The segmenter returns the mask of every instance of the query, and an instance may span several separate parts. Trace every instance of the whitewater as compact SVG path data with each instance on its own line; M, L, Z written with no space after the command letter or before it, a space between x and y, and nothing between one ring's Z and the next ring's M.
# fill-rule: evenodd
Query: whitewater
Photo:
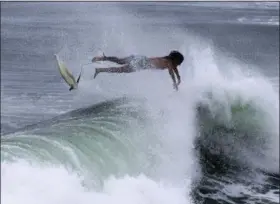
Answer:
M235 200L240 198L243 203L278 203L279 189L267 181L267 173L279 179L279 79L264 72L263 67L241 60L220 48L212 41L183 26L175 27L154 25L159 18L161 23L181 24L170 15L164 22L160 12L165 6L157 7L158 15L151 19L140 12L134 12L114 3L108 7L101 4L60 4L53 8L50 2L40 5L24 3L23 10L38 8L43 14L14 17L10 18L3 16L3 40L11 34L9 23L21 26L32 34L24 36L14 30L15 40L31 42L30 36L37 36L32 39L33 44L25 48L31 56L36 53L41 60L31 62L26 59L26 66L18 71L1 69L1 80L9 79L1 87L1 200L4 204L31 203L39 204L50 203L150 204L161 203L188 204L199 203L196 193L202 198L207 197L226 203L242 203ZM76 76L82 65L89 62L93 55L100 55L103 51L108 55L125 56L131 53L162 56L172 49L176 49L183 53L185 60L179 69L182 81L178 92L173 91L169 73L150 70L129 74L101 74L93 81L92 76L96 67L107 67L113 64L105 62L85 66L78 90L70 92L59 75L55 62L54 54L58 53ZM215 173L223 168L223 174L209 176L208 166L215 166ZM16 4L12 5L1 3L1 10L18 8ZM46 17L51 9L56 9L55 15ZM222 164L217 165L214 161L222 158ZM207 192L202 196L200 188L205 188ZM8 47L3 46L6 53L11 54ZM240 23L240 15L233 22ZM56 15L68 16L60 19ZM52 46L48 46L48 40L52 42ZM28 78L26 83L20 78ZM46 65L38 66L47 60ZM43 24L47 25L36 31ZM21 47L17 52L25 50ZM224 166L228 166L225 174ZM212 193L211 189L219 192Z

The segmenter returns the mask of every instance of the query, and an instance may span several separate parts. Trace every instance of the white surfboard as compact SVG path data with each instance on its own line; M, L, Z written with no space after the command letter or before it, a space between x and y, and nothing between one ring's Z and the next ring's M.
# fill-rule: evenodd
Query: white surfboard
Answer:
M82 73L82 68L81 71L77 79L77 82L74 77L70 72L66 66L65 63L64 63L59 59L58 55L55 54L56 59L58 64L58 68L60 73L62 77L69 86L70 86L69 91L74 90L72 89L76 89L78 88L78 84Z

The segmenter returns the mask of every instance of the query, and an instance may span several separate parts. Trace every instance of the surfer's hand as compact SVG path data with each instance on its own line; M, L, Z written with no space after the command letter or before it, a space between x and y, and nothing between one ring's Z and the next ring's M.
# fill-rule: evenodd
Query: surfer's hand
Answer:
M180 78L179 77L177 84L178 87L181 82Z
M177 92L178 90L178 85L175 83L173 83L173 87Z

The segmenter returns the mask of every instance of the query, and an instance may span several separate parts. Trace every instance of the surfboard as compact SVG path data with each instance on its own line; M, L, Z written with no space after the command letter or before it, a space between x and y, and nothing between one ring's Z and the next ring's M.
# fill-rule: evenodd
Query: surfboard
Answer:
M82 68L79 75L76 81L74 77L67 67L64 62L59 59L58 55L55 54L56 59L58 66L59 71L61 75L61 76L68 85L70 86L69 91L74 90L72 89L77 89L78 87L78 83L79 83L82 72Z

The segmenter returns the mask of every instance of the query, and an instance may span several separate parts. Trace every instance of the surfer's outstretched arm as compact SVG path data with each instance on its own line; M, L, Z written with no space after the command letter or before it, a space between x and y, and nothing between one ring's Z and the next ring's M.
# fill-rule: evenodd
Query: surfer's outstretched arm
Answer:
M94 76L95 79L97 75L102 72L111 73L127 73L134 72L134 70L128 65L123 65L125 66L117 67L101 68L96 68Z

